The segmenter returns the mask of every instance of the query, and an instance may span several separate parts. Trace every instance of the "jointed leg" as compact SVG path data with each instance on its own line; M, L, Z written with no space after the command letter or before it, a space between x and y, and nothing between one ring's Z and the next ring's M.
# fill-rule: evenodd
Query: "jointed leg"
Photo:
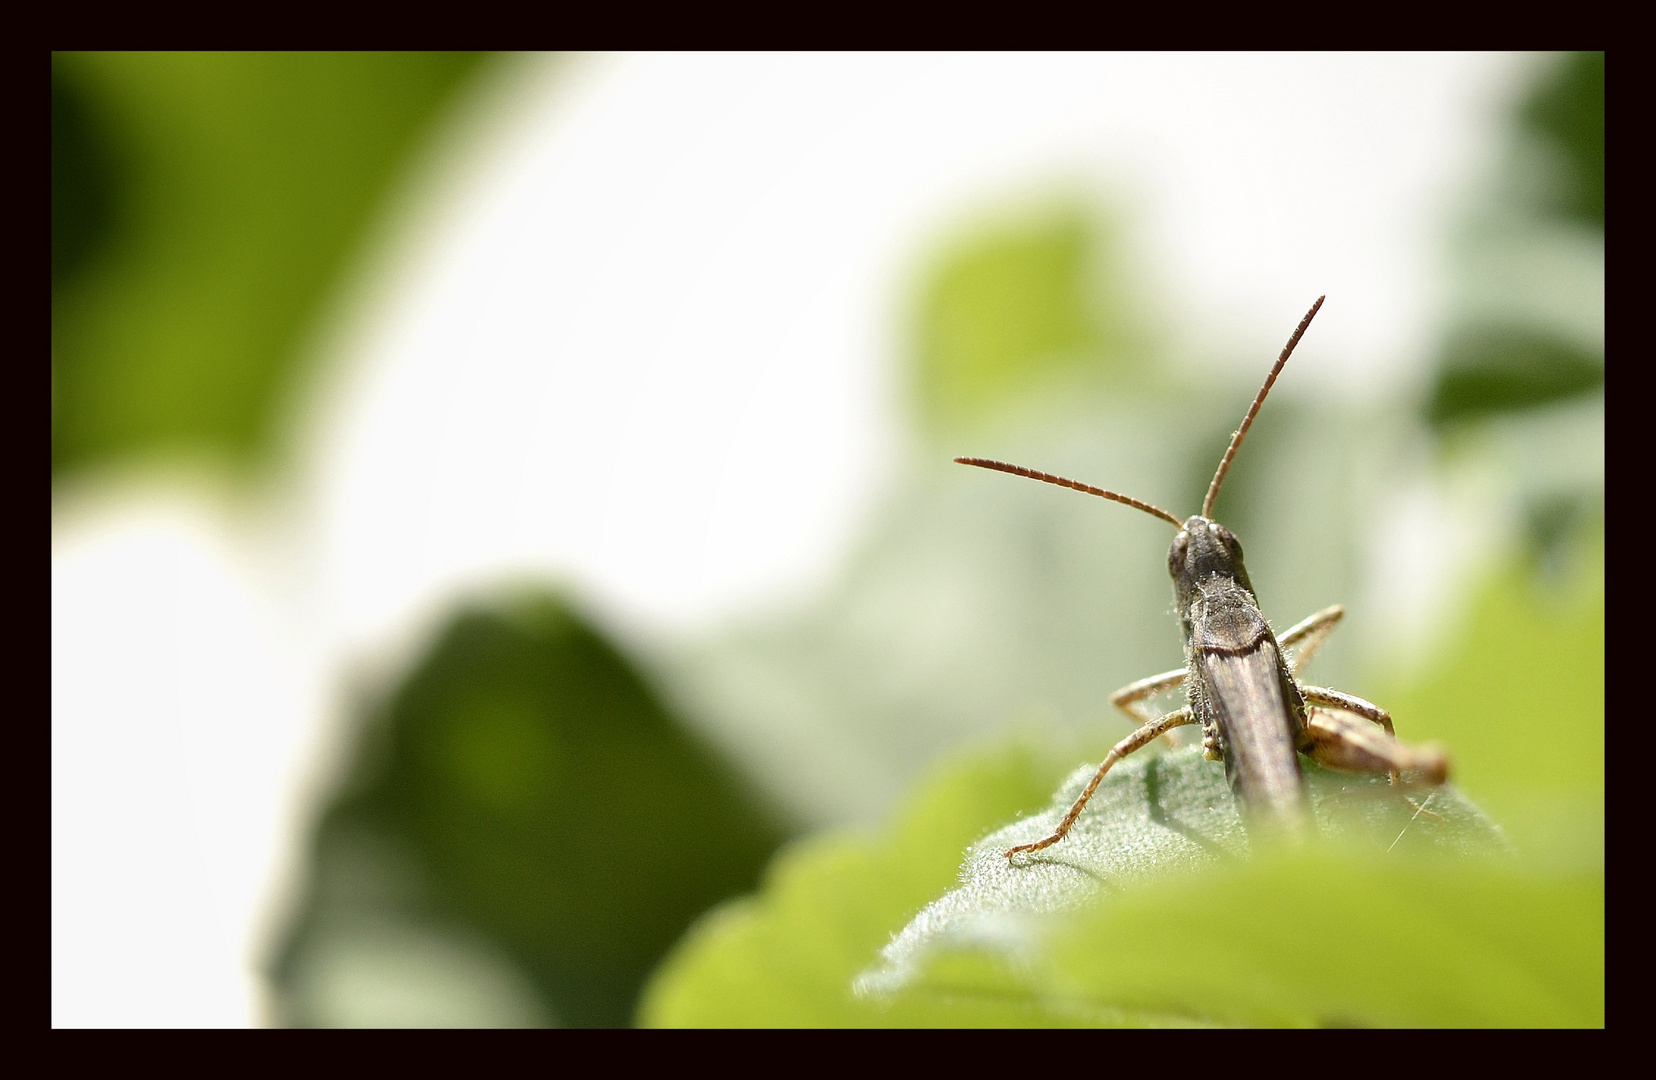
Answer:
M1395 733L1391 716L1386 710L1364 699L1329 688L1300 683L1299 688L1306 701L1357 714L1381 725L1389 736L1395 739Z
M1067 813L1053 834L1038 842L1014 846L1005 853L1008 858L1019 852L1041 850L1058 842L1066 835L1098 787L1104 776L1116 762L1176 727L1196 722L1187 706L1144 725L1113 747L1089 783Z
M1399 784L1402 771L1418 772L1426 784L1435 785L1443 783L1448 777L1448 763L1443 751L1434 745L1415 747L1397 742L1391 731L1390 719L1381 709L1385 734L1345 713L1312 710L1307 719L1305 752L1320 764L1336 770L1352 772L1389 772L1392 784ZM1337 704L1340 709L1348 709L1345 704Z
M1396 741L1395 731L1389 712L1363 699L1329 688L1300 684L1301 693L1307 703L1323 705L1357 714L1381 725L1392 741ZM1400 772L1394 768L1390 770L1390 783L1395 786L1400 783ZM1380 771L1359 769L1345 771ZM1329 767L1336 768L1341 767L1330 763Z
M1181 668L1136 681L1112 694L1110 699L1111 703L1125 712L1141 725L1153 723L1158 719L1146 709L1142 702L1156 694L1177 686L1186 678L1187 669ZM1169 730L1164 737L1170 746L1177 746L1176 738Z
M1288 650L1304 641L1290 660L1290 671L1297 676L1299 671L1312 657L1343 616L1344 610L1343 605L1334 605L1313 614L1291 628L1279 637L1279 644L1284 650Z
M1366 700L1328 688L1299 684L1305 701L1338 709L1342 713L1310 712L1307 724L1307 753L1320 764L1341 771L1366 772L1386 771L1393 786L1400 785L1402 771L1417 771L1425 783L1434 786L1445 782L1449 771L1446 755L1436 746L1413 747L1397 742L1391 716L1386 710ZM1354 720L1346 713L1358 715L1380 725L1386 734L1383 738L1373 728ZM1421 804L1415 804L1417 812L1437 818Z
M1157 719L1137 704L1155 694L1175 687L1185 679L1188 670L1181 668L1136 681L1114 692L1110 698L1111 703L1126 712L1142 725L1153 722Z

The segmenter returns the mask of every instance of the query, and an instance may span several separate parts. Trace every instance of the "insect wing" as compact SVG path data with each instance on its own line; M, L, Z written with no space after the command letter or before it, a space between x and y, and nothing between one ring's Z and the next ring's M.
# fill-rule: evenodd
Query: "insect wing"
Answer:
M1208 704L1220 729L1227 778L1242 807L1253 822L1270 822L1296 829L1305 819L1307 809L1296 749L1297 728L1276 642L1268 637L1243 651L1208 649L1199 652L1197 659L1206 688Z

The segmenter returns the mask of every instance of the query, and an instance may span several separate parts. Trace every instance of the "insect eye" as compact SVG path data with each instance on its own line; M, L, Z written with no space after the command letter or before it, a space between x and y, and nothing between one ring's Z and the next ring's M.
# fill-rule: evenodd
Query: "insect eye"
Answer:
M1168 562L1169 571L1172 576L1177 577L1184 565L1188 544L1188 534L1182 530L1176 537L1169 551Z
M1221 539L1232 556L1238 559L1242 558L1242 547L1235 534L1226 529L1220 528L1218 531Z

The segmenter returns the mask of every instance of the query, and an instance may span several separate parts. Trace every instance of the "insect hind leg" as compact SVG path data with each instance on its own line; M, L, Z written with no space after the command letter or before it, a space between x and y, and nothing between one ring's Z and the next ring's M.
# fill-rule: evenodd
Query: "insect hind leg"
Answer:
M1447 756L1433 744L1417 747L1397 742L1390 728L1388 715L1384 733L1346 712L1332 712L1316 708L1307 717L1305 752L1319 764L1338 771L1368 773L1388 772L1394 785L1399 783L1402 771L1418 773L1422 785L1435 786L1447 781L1449 770Z
M1419 786L1435 787L1447 781L1449 769L1446 755L1435 743L1417 747L1398 742L1392 733L1389 715L1371 706L1384 717L1385 734L1344 712L1330 712L1319 709L1309 710L1302 751L1319 764L1337 771L1364 773L1388 772L1391 786L1395 789L1401 784L1401 772L1417 772ZM1405 794L1404 798L1415 808L1417 818L1422 814L1441 822L1442 818Z

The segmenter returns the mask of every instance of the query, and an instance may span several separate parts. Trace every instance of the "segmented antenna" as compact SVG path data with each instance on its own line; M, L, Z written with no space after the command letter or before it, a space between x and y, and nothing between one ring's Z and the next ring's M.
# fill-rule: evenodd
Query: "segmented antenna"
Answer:
M1231 440L1230 444L1217 469L1202 505L1201 517L1208 518L1228 469L1265 398L1298 342L1327 296L1320 296L1301 321L1290 338Z
M1034 479L1095 495L1134 507L1161 518L1182 529L1184 523L1168 511L1134 498L1058 476L995 460L967 457L955 457L955 462L994 470Z

